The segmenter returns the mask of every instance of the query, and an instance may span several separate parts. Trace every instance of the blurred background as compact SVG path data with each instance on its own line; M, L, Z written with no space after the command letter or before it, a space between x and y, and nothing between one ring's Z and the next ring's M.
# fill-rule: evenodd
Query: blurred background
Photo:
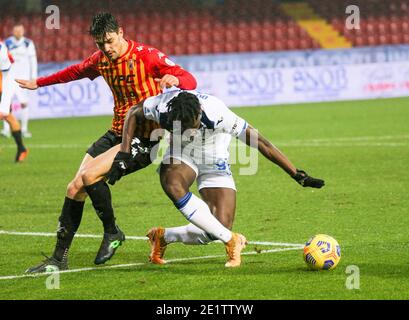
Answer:
M120 0L26 0L8 1L0 0L0 39L10 36L14 25L19 22L25 26L26 36L34 41L38 58L40 75L50 74L70 64L84 59L97 49L87 32L93 15L101 11L109 11L116 15L125 32L126 37L158 48L195 75L199 81L198 89L218 96L231 106L244 106L344 100L366 99L407 96L409 91L409 25L409 0L358 0L353 2L355 11L347 11L352 2L348 0L302 0L290 1L268 0ZM112 101L103 80L99 79L92 85L85 81L42 89L32 95L32 115L39 118L61 116L111 114ZM52 12L46 13L48 6L55 6L59 8L60 29L47 29L46 23ZM348 27L347 19L354 24L355 28Z

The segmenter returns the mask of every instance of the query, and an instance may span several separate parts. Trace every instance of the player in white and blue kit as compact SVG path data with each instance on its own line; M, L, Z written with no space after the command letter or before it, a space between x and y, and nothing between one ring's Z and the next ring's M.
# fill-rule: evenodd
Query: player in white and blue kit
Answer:
M131 108L127 116L124 127L122 144L108 176L109 182L113 183L121 177L128 167L132 165L131 143L139 123L145 120L153 120L172 133L170 145L160 166L160 179L163 190L190 223L185 226L173 228L152 228L147 235L151 244L150 260L154 264L164 264L163 256L167 245L174 242L181 242L187 244L205 244L215 240L220 240L225 243L228 260L225 267L238 267L241 263L241 251L245 246L246 240L244 236L230 231L233 223L236 205L236 189L229 165L229 146L231 137L239 138L251 147L255 147L269 160L279 166L301 185L305 187L321 188L324 184L323 180L312 178L303 171L298 169L275 147L244 120L228 109L222 101L213 96L192 91L181 91L177 90L146 99L144 103ZM189 189L196 179L201 199L191 193Z
M6 47L4 43L0 41L0 120L5 120L11 127L12 135L17 145L17 153L15 158L15 162L20 162L24 161L28 154L28 150L24 147L22 139L22 135L20 125L13 115L10 112L11 99L12 89L14 81L14 69L13 60Z
M37 63L37 58L35 46L32 40L24 37L24 25L18 24L13 27L13 35L5 40L5 43L14 60L14 76L18 79L36 79L38 66ZM13 83L12 94L12 98L15 98L21 105L21 122L22 132L24 137L31 137L31 133L28 130L29 113L28 104L29 103L28 90L19 87L17 83ZM10 129L4 122L4 128L2 134L6 136L10 136Z

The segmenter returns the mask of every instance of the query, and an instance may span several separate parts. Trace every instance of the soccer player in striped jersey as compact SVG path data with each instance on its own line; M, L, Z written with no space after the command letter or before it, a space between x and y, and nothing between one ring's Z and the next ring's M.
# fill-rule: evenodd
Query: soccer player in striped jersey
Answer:
M97 213L103 224L104 230L104 236L99 250L95 259L95 264L103 264L112 257L118 247L125 240L125 236L116 224L111 201L111 194L108 186L103 179L91 184L84 184L82 173L86 167L89 172L95 166L101 165L96 158L111 148L121 143L122 129L126 113L130 107L147 98L161 93L163 89L174 86L184 89L194 89L196 85L196 80L191 74L170 60L165 54L150 46L131 40L125 39L122 29L113 15L109 13L100 13L94 17L89 31L99 50L79 64L73 65L52 75L34 80L16 80L22 88L30 89L87 78L92 80L100 76L104 78L111 90L114 97L114 115L111 128L89 148L74 179L68 184L66 196L60 217L57 233L57 243L52 257L48 258L40 265L26 270L30 273L45 272L49 266L67 269L68 265L67 261L68 251L81 220L85 198L89 196ZM141 148L151 148L152 144L148 141L152 130L159 127L154 121L146 121L138 129L143 132L142 137L147 139L140 143L147 143ZM150 163L141 163L136 170L148 165ZM115 153L109 165L113 160Z
M14 62L12 57L9 53L4 43L0 41L0 119L4 120L10 125L12 134L17 146L17 153L15 158L15 162L18 163L24 161L28 154L28 149L26 149L23 143L22 138L22 134L20 124L10 111L11 99L12 90L14 81L13 80L14 76L13 75L14 68L13 63Z

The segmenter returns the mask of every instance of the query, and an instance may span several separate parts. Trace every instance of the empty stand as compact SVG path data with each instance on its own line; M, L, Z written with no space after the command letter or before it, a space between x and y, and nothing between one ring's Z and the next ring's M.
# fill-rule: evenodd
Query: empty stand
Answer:
M119 1L99 0L73 0L69 1L57 0L43 0L43 7L52 4L60 7L61 19L61 28L57 30L48 30L45 25L46 14L22 12L13 1L2 1L0 37L8 36L14 23L20 20L26 27L26 34L35 41L40 62L51 61L79 60L96 50L95 44L87 33L92 16L98 11L109 11L116 15L124 28L126 37L154 46L171 55L221 53L282 50L315 49L323 47L287 13L282 10L279 1L257 0L250 1L240 0L215 1L213 5L199 4L194 0L123 0ZM301 0L310 5L316 13L355 46L360 46L409 43L409 24L406 18L409 13L409 0L390 0L386 1L364 0L353 1L361 10L361 30L348 30L345 25L346 14L345 9L351 2L347 0Z

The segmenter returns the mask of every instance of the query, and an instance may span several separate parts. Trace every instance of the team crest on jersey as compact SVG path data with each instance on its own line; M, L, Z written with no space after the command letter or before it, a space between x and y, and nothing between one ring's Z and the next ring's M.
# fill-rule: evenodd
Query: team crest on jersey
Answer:
M133 70L134 68L134 63L132 59L131 58L128 62L128 66L130 70Z
M167 58L165 58L165 61L167 65L171 66L175 66L176 64L174 62Z

